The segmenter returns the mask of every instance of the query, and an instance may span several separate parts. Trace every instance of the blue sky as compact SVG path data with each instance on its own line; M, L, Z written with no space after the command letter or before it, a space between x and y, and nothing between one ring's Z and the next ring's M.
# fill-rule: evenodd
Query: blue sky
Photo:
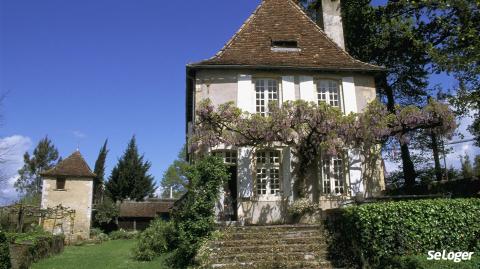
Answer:
M0 91L9 93L2 106L3 121L0 130L0 137L9 139L18 143L17 167L21 160L21 152L32 149L42 137L48 135L64 157L73 152L78 146L89 164L93 166L102 142L108 138L110 151L107 162L107 170L112 169L131 136L136 135L140 150L152 164L151 172L157 180L176 156L184 141L185 87L185 65L190 62L208 58L214 55L235 32L261 1L216 0L186 1L133 0L84 0L80 1L50 0L0 0ZM439 83L451 83L446 77L439 77Z

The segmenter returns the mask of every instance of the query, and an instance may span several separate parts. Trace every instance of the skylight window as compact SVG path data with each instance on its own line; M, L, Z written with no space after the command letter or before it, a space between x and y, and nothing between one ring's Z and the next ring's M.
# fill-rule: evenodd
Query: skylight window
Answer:
M271 43L271 47L272 51L281 52L299 52L300 50L300 48L298 46L298 42L295 40L272 40Z

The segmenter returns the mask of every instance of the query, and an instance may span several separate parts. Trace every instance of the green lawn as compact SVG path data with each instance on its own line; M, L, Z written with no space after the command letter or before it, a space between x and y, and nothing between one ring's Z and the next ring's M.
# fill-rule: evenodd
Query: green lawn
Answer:
M64 252L61 254L41 261L32 265L31 269L105 269L109 268L142 269L164 269L168 268L163 262L163 258L159 258L151 262L139 262L132 259L131 251L135 244L135 240L115 240L96 245L74 246L66 247Z

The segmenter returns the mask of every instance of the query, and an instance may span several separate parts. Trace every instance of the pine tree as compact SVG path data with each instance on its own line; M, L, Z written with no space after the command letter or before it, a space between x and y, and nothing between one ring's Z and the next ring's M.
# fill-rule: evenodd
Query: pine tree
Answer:
M165 172L161 181L162 193L162 197L166 198L170 197L170 190L172 187L173 197L178 198L186 192L185 188L188 182L186 175L187 169L190 166L186 158L186 145L184 145L179 153L177 158L168 168Z
M18 171L19 177L14 185L17 191L21 192L29 196L34 196L41 193L42 189L42 179L40 175L41 173L54 167L58 163L59 157L58 151L48 137L41 139L34 150L32 157L27 151L24 155L24 166Z
M95 163L94 172L97 176L94 180L94 189L93 198L94 204L96 204L100 203L103 199L104 185L105 167L105 163L108 152L107 146L108 140L106 140L103 145L99 152L98 158L97 159Z
M128 145L127 149L118 161L117 165L113 168L112 173L106 185L106 189L109 196L115 201L121 201L128 199L139 201L144 200L147 196L152 196L156 189L154 182L154 179L148 172L151 166L150 162L144 160L144 156L139 155L135 137L133 136Z

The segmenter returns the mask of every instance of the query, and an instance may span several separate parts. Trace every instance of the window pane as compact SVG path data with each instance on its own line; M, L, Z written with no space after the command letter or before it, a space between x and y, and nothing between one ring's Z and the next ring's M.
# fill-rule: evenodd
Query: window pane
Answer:
M263 168L256 170L256 189L257 195L265 195L267 192L267 169Z
M340 91L338 82L334 80L318 80L317 83L317 93L318 103L323 102L335 107L340 107Z
M323 193L325 194L329 194L331 193L331 189L330 170L330 161L328 160L324 160L322 163L322 169L323 187Z
M343 162L342 160L338 158L334 158L333 161L333 173L335 188L335 193L338 194L343 194L344 192L344 179L343 166Z
M270 194L278 194L280 191L280 176L279 169L275 168L271 168L270 171Z

